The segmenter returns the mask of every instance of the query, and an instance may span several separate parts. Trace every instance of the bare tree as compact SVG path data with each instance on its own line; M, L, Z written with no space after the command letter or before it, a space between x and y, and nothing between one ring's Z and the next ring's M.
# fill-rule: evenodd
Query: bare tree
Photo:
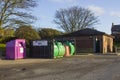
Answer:
M29 13L27 12L32 8L36 6L37 6L36 1L37 0L0 0L0 28L12 27L16 27L16 25L21 25L22 24L23 25L33 22L33 20L36 18L33 16Z
M57 11L56 10L56 14L55 17L54 22L60 26L60 28L61 28L66 32L71 32L79 30L84 28L91 27L97 23L98 21L97 17L94 16L94 12L93 14L90 10L84 8L78 7L70 7L72 8L65 9L61 9Z

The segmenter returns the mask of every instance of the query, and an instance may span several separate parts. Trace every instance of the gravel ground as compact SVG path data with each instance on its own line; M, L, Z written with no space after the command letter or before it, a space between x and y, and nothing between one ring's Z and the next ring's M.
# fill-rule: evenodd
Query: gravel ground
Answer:
M115 55L86 55L84 56L74 56L65 58L53 59L33 59L15 60L0 60L0 80L120 80L120 57Z

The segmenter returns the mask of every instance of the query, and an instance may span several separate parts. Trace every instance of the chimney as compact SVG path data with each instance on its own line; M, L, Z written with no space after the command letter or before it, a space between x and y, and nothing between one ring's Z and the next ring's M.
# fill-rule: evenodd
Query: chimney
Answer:
M114 23L112 21L111 33L112 35L113 33L113 29Z
M112 23L112 28L114 24L115 23Z

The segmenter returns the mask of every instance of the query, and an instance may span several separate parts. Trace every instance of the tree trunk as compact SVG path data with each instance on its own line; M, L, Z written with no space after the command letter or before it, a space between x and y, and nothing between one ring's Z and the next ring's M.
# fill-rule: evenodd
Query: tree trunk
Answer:
M0 30L2 27L2 21L0 19Z
M4 36L4 29L2 27L2 21L0 21L0 38Z

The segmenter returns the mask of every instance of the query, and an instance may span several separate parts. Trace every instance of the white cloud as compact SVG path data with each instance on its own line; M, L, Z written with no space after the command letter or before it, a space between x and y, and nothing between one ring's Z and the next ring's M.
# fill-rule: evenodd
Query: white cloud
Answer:
M120 17L120 12L114 11L113 10L110 14L111 16Z
M100 7L92 5L91 5L87 7L88 9L94 12L95 12L96 15L101 15L105 13L104 9Z

